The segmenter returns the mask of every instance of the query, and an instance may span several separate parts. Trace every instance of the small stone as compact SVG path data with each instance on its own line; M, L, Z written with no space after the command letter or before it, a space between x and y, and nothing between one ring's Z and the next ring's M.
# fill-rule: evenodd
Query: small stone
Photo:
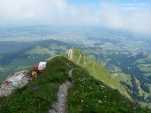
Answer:
M82 104L84 101L85 100L81 100Z
M104 103L100 100L98 100L98 102L99 104Z

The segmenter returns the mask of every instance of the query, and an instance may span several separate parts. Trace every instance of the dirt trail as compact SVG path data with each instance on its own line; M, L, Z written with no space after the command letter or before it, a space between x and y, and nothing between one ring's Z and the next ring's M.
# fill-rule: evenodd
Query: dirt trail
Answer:
M57 102L53 104L50 110L49 109L49 113L66 113L67 111L67 101L68 91L72 86L72 82L68 80L68 81L65 82L61 85L60 85L57 95ZM71 69L68 74L68 75L71 79L72 75L72 71L74 70Z

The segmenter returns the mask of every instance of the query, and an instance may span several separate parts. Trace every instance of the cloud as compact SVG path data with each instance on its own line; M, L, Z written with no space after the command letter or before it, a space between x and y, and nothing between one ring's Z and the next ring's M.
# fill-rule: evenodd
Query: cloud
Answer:
M131 4L121 5L105 3L105 4L102 5L100 11L100 17L101 23L105 26L112 28L119 29L124 29L129 31L136 32L151 34L151 7L144 7L147 5L143 4Z
M97 20L96 16L95 11L89 7L73 6L75 5L70 4L65 0L0 0L0 21L11 22L25 22L30 23L35 22L33 23L50 24L89 24L87 23L91 24L91 23L95 24Z
M106 0L100 0L100 5L97 5L97 8L95 8L93 3L93 7L92 8L90 4L88 5L84 4L78 5L73 4L75 3L70 3L66 0L0 0L0 24L4 24L2 25L9 24L44 24L65 25L94 25L101 26L101 25L115 29L123 29L135 32L150 33L151 33L151 7L145 3L130 3L122 4L110 2L103 2Z

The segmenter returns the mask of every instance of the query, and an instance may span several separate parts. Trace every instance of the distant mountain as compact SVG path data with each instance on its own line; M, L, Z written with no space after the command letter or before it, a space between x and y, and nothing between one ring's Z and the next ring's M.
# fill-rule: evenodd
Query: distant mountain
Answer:
M63 111L62 113L66 112L69 113L150 113L151 111L148 109L139 107L137 104L130 101L119 93L117 90L111 88L105 84L109 79L107 79L109 75L108 71L103 67L99 69L99 73L104 77L104 83L99 80L96 80L97 76L95 78L89 75L93 73L89 73L90 67L88 71L82 67L78 66L71 61L76 60L77 56L73 56L71 49L68 55L70 60L62 56L58 56L48 61L47 67L46 67L45 71L38 75L37 79L30 82L28 85L21 89L16 90L13 94L9 96L4 98L0 98L0 113L49 113L61 113L57 111ZM97 64L90 62L89 63L87 58L81 56L77 62L79 64L86 64L91 63L91 68ZM70 85L65 81L67 81L71 84L70 89L66 87ZM109 84L113 82L110 78ZM65 108L60 109L61 106ZM87 60L82 60L83 58ZM76 52L79 53L81 52ZM56 107L53 106L58 106Z

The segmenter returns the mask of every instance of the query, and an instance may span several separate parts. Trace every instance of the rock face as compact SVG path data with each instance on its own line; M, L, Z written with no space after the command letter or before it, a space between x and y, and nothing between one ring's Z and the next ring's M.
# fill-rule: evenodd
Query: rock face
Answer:
M69 59L70 60L74 59L73 58L73 49L69 49L67 52L67 56Z
M29 73L26 71L19 71L21 72L16 72L15 74L8 78L1 84L0 89L0 97L7 96L11 94L15 89L18 89L23 87L28 84L28 83L30 79L30 77L26 75Z

